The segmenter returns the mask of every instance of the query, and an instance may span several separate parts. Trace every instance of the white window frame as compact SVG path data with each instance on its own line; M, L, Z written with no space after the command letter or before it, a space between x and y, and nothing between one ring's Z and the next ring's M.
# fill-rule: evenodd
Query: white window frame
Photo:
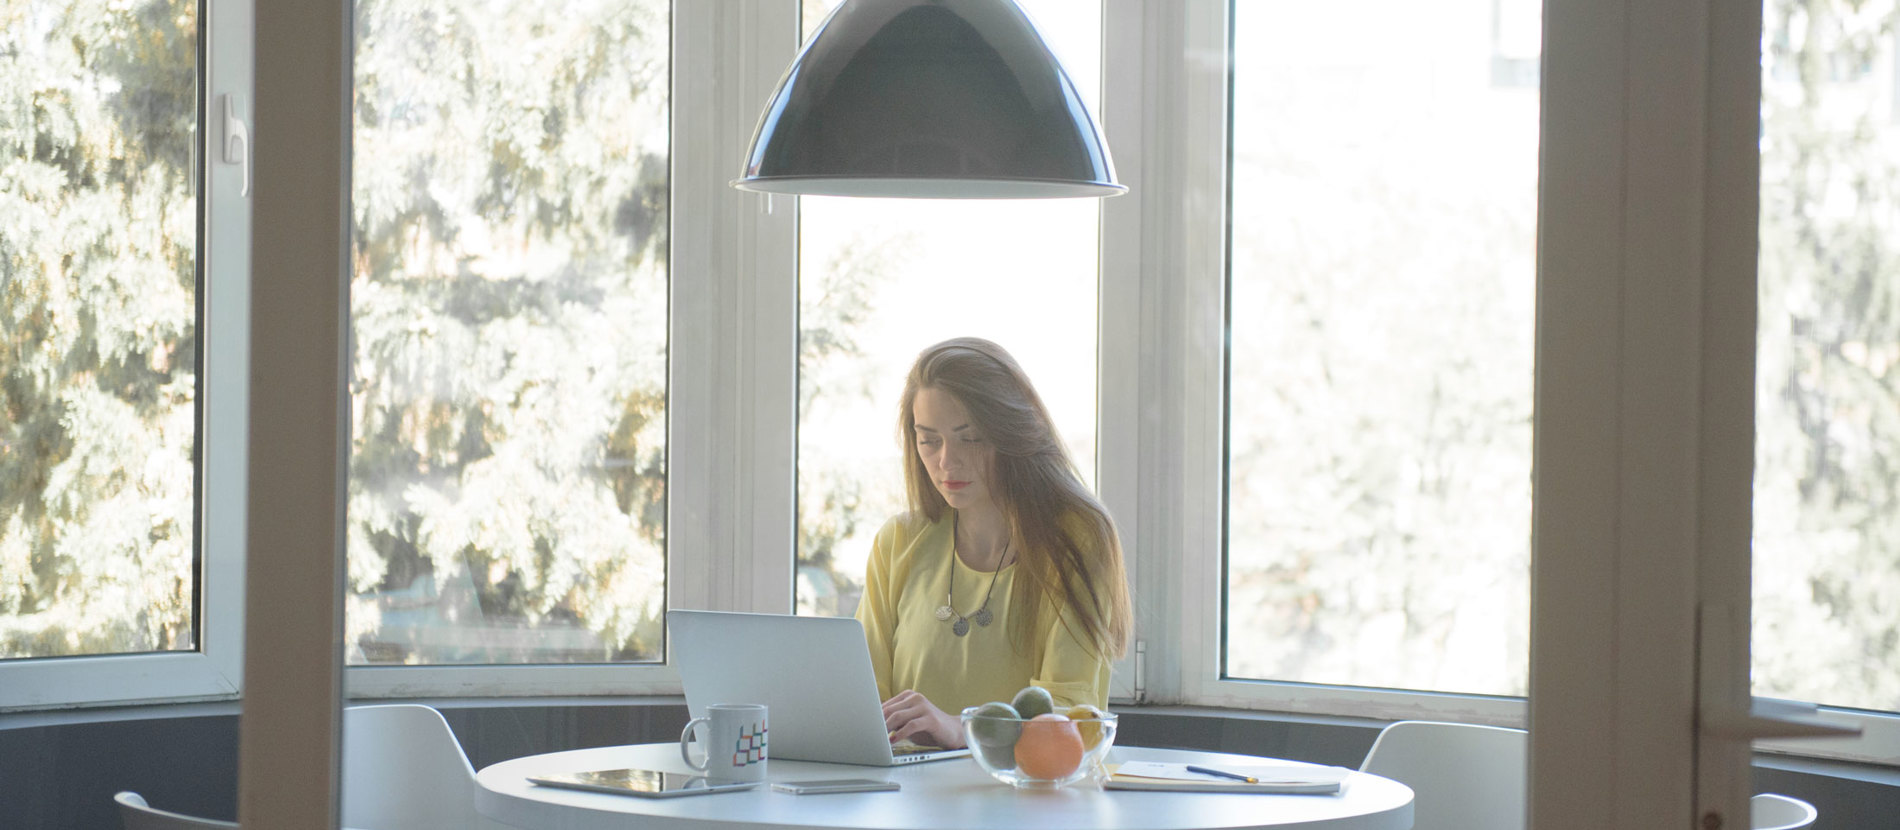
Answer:
M1104 416L1104 447L1118 446L1111 434L1130 444L1116 456L1104 455L1104 496L1125 520L1137 583L1138 640L1155 645L1144 649L1140 698L1152 702L1391 720L1420 718L1523 727L1529 718L1526 698L1221 678L1225 593L1222 585L1224 413L1223 376L1226 278L1227 69L1204 56L1228 54L1227 3L1222 0L1189 0L1177 3L1109 3L1105 17L1107 54L1140 54L1140 60L1110 60L1105 68L1104 120L1130 197L1108 200L1104 216L1104 326L1138 336L1104 341L1139 344L1139 354L1104 352L1104 365L1135 366L1140 381L1130 384L1104 373L1102 411L1131 423L1112 433L1109 415ZM1900 759L1900 716L1821 707L1822 718L1861 727L1860 738L1757 741L1760 751L1888 764ZM1130 459L1140 472L1129 481L1115 476ZM1135 111L1134 124L1115 115Z
M1144 478L1174 483L1180 489L1148 503L1145 523L1173 523L1142 544L1143 550L1182 550L1177 562L1144 563L1144 571L1171 596L1159 624L1171 630L1143 635L1147 641L1182 642L1175 693L1160 696L1195 705L1385 719L1424 718L1522 727L1527 709L1525 699L1227 678L1221 677L1225 603L1223 573L1225 481L1225 349L1227 274L1229 72L1223 61L1207 61L1204 56L1229 54L1228 4L1220 0L1194 0L1178 4L1155 4L1117 16L1115 27L1126 38L1142 37L1142 61L1113 63L1143 65L1147 124L1179 125L1172 134L1155 130L1143 156L1157 173L1138 192L1146 203L1147 225L1141 229L1155 250L1143 272L1151 275L1142 300L1161 307L1148 313L1153 331L1142 332L1150 347L1168 363L1169 387L1149 390L1146 400L1180 400L1143 444L1146 462L1159 469ZM1111 143L1121 148L1120 136L1111 133Z
M798 45L798 7L793 0L752 3L674 2L672 13L670 312L668 400L666 608L791 612L793 583L793 464L796 396L796 198L738 191L727 184L737 176L759 112ZM351 698L469 697L681 694L678 672L668 657L664 662L635 664L428 666L350 666L345 671L345 689Z
M15 660L0 663L0 711L78 707L141 702L233 699L239 692L242 662L247 416L250 224L250 201L239 193L244 174L242 166L219 162L218 144L223 135L220 95L233 94L243 102L252 101L252 0L201 0L200 99L197 171L202 235L198 266L203 277L199 329L202 364L198 392L203 406L196 443L201 455L197 550L201 558L195 650ZM240 104L241 113L248 119L250 107Z
M1120 182L1130 188L1127 194L1102 200L1099 223L1097 402L1097 495L1115 519L1124 549L1124 565L1136 618L1131 648L1112 668L1109 695L1112 702L1142 702L1150 697L1147 676L1152 664L1140 625L1152 615L1143 605L1143 502L1158 495L1144 490L1158 485L1140 474L1149 461L1143 452L1144 418L1139 403L1145 385L1159 375L1150 362L1156 354L1143 348L1142 311L1145 293L1143 253L1153 244L1140 233L1150 202L1142 197L1148 139L1139 116L1149 104L1143 98L1141 61L1107 61L1108 54L1136 54L1141 48L1141 4L1105 2L1102 14L1101 105L1097 114Z
M1219 421L1210 430L1205 416L1219 413L1222 292L1209 292L1209 275L1218 275L1225 244L1224 123L1215 126L1205 116L1224 115L1224 103L1187 98L1225 97L1224 70L1192 62L1187 56L1211 42L1225 55L1224 4L1199 0L1181 3L1109 3L1104 12L1104 55L1133 54L1139 58L1104 61L1103 122L1127 195L1105 201L1103 213L1103 366L1133 367L1102 374L1103 497L1122 525L1136 613L1136 699L1154 703L1203 702L1197 653L1207 634L1196 611L1204 600L1189 589L1215 580L1207 566L1220 536L1204 532L1218 520L1218 488L1207 490L1205 461L1218 455Z
M796 198L744 193L730 188L763 102L797 49L797 5L795 0L743 4L676 3L673 13L670 293L667 607L789 612L792 606L793 465L796 388ZM248 427L250 203L238 194L242 167L217 162L222 94L252 101L252 8L250 0L206 1L202 154L207 177L204 318L203 420L201 642L200 651L11 661L0 665L0 711L237 698L241 694L245 569L245 507ZM344 671L347 695L357 698L679 694L677 669L662 662L649 664L426 666L351 666Z

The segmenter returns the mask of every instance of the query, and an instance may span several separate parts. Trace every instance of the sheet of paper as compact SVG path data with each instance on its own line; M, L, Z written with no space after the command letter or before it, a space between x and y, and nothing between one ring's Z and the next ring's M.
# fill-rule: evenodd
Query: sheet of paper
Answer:
M1305 782L1341 782L1352 771L1342 767L1293 764L1223 764L1215 768L1241 775L1253 777L1264 783ZM1137 761L1123 762L1113 773L1117 776L1189 781L1223 781L1228 779L1187 770L1184 764Z

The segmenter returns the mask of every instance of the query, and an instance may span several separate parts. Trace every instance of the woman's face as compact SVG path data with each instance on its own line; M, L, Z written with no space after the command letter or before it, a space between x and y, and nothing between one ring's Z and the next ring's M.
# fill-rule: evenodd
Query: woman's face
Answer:
M935 487L950 506L959 510L991 503L990 474L995 454L994 448L971 422L966 407L950 394L934 388L925 388L918 392L913 402L914 442L917 452Z

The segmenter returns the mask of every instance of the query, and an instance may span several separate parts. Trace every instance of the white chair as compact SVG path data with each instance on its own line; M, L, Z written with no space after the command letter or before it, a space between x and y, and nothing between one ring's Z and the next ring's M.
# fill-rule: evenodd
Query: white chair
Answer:
M1359 770L1397 780L1414 790L1414 830L1523 830L1526 820L1527 734L1524 730L1464 724L1401 720L1384 727Z
M482 817L475 809L475 795L478 790L474 770L446 721L436 709L419 705L395 704L347 707L343 712L342 759L342 824L364 830L463 830L502 827Z
M124 830L236 830L238 824L231 822L193 817L150 807L142 796L135 792L121 791L114 796L114 800L119 804Z
M1751 799L1751 830L1799 830L1810 827L1817 819L1817 810L1806 801L1779 794L1764 793L1755 795Z

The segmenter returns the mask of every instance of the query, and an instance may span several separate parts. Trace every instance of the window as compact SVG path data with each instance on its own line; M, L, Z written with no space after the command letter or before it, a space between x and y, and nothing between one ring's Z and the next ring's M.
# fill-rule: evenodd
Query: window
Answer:
M174 0L105 4L28 0L0 11L0 179L0 661L0 709L233 695L238 689L243 618L242 581L218 577L242 569L247 353L249 216L243 165L204 161L207 114L230 108L242 122L249 93L245 7Z
M0 659L197 650L200 644L196 475L198 449L200 218L195 163L199 110L198 5L187 0L129 4L12 3L0 17L0 245Z
M897 436L898 397L912 361L923 348L945 339L964 335L993 339L1015 356L1035 384L1084 476L1093 476L1096 433L1099 199L998 201L875 199L800 196L799 244L798 515L796 607L800 614L854 614L873 537L885 520L907 509L900 462L910 445ZM1022 2L1092 110L1100 111L1101 9L1095 2ZM808 33L826 11L807 2L804 19Z
M1753 684L1756 694L1869 710L1900 710L1900 675L1892 670L1900 649L1900 429L1900 185L1900 114L1895 52L1900 13L1890 4L1865 8L1845 3L1797 4L1772 0L1764 8L1753 589Z
M1539 100L1533 72L1535 7L1472 0L1453 4L1381 4L1375 9L1281 2L1235 2L1232 9L1231 206L1223 678L1489 695L1524 695L1527 685L1535 214Z
M668 398L671 10L664 0L618 0L548 5L362 1L357 4L351 396L354 421L349 487L347 643L353 664L477 664L650 661L660 658L665 600Z
M1206 705L1262 705L1246 688L1331 695L1333 713L1400 714L1380 701L1461 695L1460 714L1523 710L1529 505L1532 269L1541 16L1528 0L1339 10L1280 2L1149 4L1025 2L1091 103L1118 117L1110 136L1135 194L1106 202L949 203L760 197L723 186L797 26L791 5L604 0L546 10L366 0L357 6L349 637L355 695L677 691L664 666L544 666L658 661L666 605L851 614L872 532L902 507L894 397L918 348L960 333L995 338L1024 360L1087 476L1106 479L1137 573L1151 694ZM242 560L246 240L241 168L202 154L249 89L215 52L245 40L240 5L158 0L109 5L27 0L0 18L0 540L0 708L235 695ZM1760 321L1755 520L1755 691L1859 710L1888 740L1860 757L1893 758L1895 568L1900 338L1894 276L1900 113L1894 9L1776 3L1764 28ZM1218 48L1231 18L1232 110ZM1225 273L1205 238L1229 227ZM807 30L828 5L807 0Z

